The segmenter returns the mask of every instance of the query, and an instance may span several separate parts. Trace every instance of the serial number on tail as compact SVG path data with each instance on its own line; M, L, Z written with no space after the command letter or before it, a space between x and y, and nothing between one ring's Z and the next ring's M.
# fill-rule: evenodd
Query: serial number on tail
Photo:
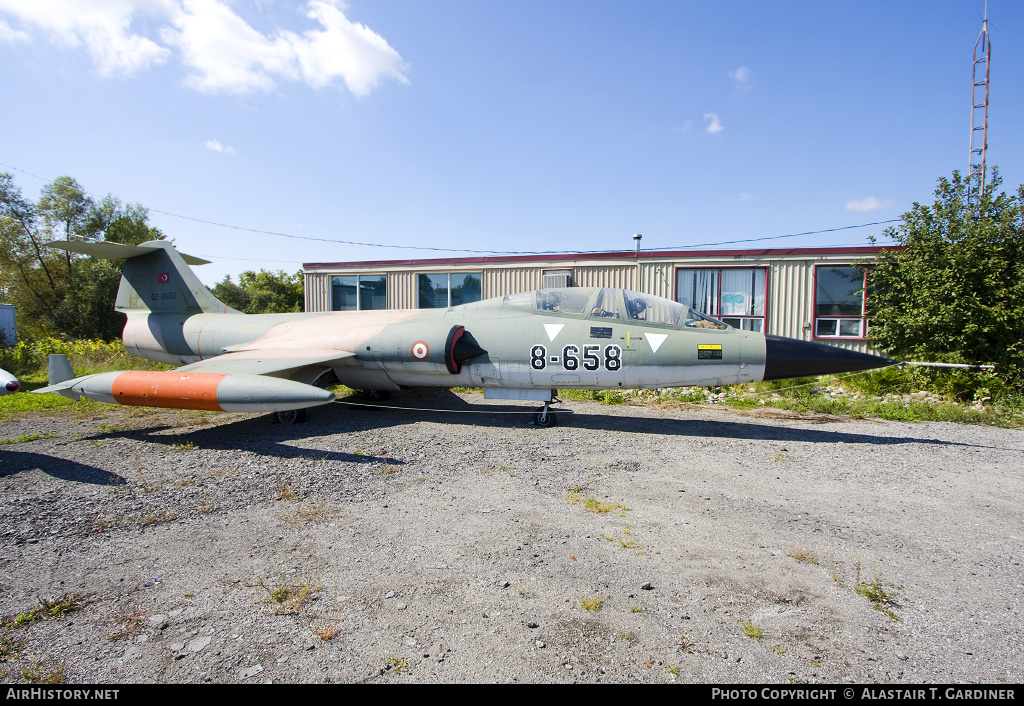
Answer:
M622 366L622 349L617 345L608 345L603 347L599 345L585 345L581 347L574 345L566 345L560 350L561 355L551 355L549 358L547 349L544 345L536 344L530 348L531 366L533 370L544 370L549 364L560 365L563 370L574 371L580 368L590 371L595 371L603 367L609 371L619 371Z

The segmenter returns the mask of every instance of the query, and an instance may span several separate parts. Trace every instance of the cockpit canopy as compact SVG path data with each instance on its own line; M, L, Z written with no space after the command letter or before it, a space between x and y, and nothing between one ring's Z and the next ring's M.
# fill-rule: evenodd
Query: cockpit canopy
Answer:
M611 321L634 322L675 328L681 326L724 330L728 328L726 324L703 315L680 303L661 297L629 290L609 288L570 287L538 290L504 296L503 306L529 311L590 318Z

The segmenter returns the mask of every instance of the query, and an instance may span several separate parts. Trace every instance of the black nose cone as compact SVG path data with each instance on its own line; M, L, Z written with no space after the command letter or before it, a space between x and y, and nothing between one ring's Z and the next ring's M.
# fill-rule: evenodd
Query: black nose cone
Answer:
M849 350L815 342L811 342L771 335L766 335L765 373L763 380L770 380L807 377L880 368L893 364L895 361L884 357Z

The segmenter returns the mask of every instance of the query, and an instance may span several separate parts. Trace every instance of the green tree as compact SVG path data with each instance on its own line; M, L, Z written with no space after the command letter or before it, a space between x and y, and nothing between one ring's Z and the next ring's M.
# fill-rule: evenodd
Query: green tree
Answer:
M113 310L113 303L120 280L121 264L76 255L57 249L44 248L44 243L54 240L104 239L129 245L165 237L156 229L148 226L148 210L137 204L126 205L110 194L96 202L72 177L59 177L42 188L39 202L33 203L23 197L10 174L0 172L0 297L17 306L21 330L29 337L46 333L58 333L70 338L100 338L110 340L120 335L125 318Z
M216 297L229 306L249 314L302 312L304 307L304 278L301 270L292 275L287 275L284 271L270 272L262 270L258 273L250 270L240 274L238 284L233 283L228 275L211 290Z
M996 363L996 373L1008 384L1020 388L1024 369L1024 185L1012 196L998 190L1002 182L995 168L983 194L968 199L968 181L955 171L952 180L941 178L935 192L935 202L931 207L915 203L899 225L884 232L901 247L883 252L868 272L868 303L872 333L881 347L897 357L935 362Z

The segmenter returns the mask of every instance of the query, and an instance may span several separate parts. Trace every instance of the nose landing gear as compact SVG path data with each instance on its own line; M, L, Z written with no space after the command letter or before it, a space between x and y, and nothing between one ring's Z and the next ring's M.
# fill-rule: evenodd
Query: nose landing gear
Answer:
M552 427L557 425L557 417L555 413L551 411L549 403L545 403L543 407L534 414L533 421L536 426L545 427Z

